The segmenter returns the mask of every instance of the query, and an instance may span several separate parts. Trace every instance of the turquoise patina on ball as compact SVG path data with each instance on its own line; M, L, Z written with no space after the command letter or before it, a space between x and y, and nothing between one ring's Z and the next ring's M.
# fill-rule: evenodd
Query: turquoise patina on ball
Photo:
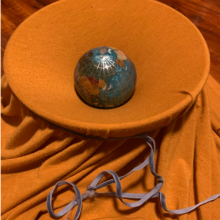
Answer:
M77 64L75 69L74 74L75 87L78 94L83 101L90 105L94 107L101 108L113 108L121 105L128 101L133 94L135 89L136 79L136 72L135 67L132 61L121 51L117 49L112 47L102 46L93 49L85 53L80 59Z

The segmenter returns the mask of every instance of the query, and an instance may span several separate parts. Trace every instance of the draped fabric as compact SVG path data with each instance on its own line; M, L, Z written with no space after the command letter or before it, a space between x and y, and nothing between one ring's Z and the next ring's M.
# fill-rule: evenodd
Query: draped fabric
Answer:
M94 140L78 136L42 119L25 107L12 92L4 75L2 81L2 154L1 170L2 174L2 219L12 220L27 219L31 220L38 219L42 220L51 219L47 211L46 204L46 197L57 181L65 180L76 184L80 191L84 193L95 177L104 170L111 170L120 175L124 175L142 162L149 156L149 150L144 139L132 138L121 140ZM215 194L220 193L220 85L209 75L207 83L191 107L168 125L148 134L156 139L157 147L155 156L156 172L164 178L164 184L161 191L165 194L168 209L179 209L188 207L200 202ZM220 200L205 204L189 214L177 216L166 213L161 207L158 198L153 198L147 203L138 208L129 208L121 203L118 198L106 197L94 197L91 194L91 198L84 201L80 219L103 219L107 220L136 219L220 219ZM155 186L156 182L148 167L133 173L121 181L123 192L143 193L148 192ZM54 196L53 206L56 213L60 210L74 198L74 193L71 187L63 186L58 188ZM76 207L61 218L62 219L73 219ZM97 192L116 190L111 186L97 191Z

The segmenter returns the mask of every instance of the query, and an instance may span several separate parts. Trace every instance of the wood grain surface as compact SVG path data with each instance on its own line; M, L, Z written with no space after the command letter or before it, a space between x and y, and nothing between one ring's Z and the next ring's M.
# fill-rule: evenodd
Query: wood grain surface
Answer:
M183 14L189 19L196 25L203 35L208 45L210 51L211 59L211 66L210 73L218 82L220 84L220 0L160 0L159 1L168 5ZM2 8L1 15L1 28L2 32L1 45L2 58L3 56L5 47L11 35L21 22L25 20L29 16L35 12L43 7L58 0L1 0L1 7ZM3 68L2 73L3 75Z

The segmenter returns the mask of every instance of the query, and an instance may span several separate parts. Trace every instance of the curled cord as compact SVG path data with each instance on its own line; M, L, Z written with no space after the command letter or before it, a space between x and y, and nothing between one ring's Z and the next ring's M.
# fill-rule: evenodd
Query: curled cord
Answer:
M149 200L150 198L154 198L158 197L160 198L160 202L164 210L170 213L179 215L188 213L200 206L204 204L215 200L220 197L220 194L213 195L204 201L199 203L196 205L186 208L175 210L168 210L166 206L166 199L164 194L159 191L164 183L162 176L158 175L155 170L154 159L154 155L156 147L155 140L146 134L144 138L146 142L150 148L150 154L148 158L138 166L133 169L125 175L119 177L115 172L108 170L101 172L93 181L90 186L88 186L86 191L82 196L76 185L67 181L61 181L57 182L53 189L50 192L47 198L47 209L51 217L55 218L59 218L66 214L73 208L78 205L74 218L76 220L79 218L82 208L82 201L92 196L103 196L101 195L116 197L120 199L122 203L131 208L138 207ZM148 193L123 193L121 185L120 180L126 177L135 171L142 169L148 165L149 163L150 169L152 174L157 178L158 182L154 188ZM76 199L73 200L58 213L54 213L52 205L52 197L54 192L56 188L65 184L71 185L75 191ZM96 190L109 185L113 183L117 184L116 185L116 192L97 193ZM98 185L100 181L108 172L113 178L102 183ZM124 201L123 198L132 199L137 199L137 202L129 203Z

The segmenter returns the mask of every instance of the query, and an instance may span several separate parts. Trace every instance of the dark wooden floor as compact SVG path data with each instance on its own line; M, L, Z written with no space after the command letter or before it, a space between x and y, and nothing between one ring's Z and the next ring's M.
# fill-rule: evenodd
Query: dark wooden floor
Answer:
M187 17L196 25L203 35L208 45L210 51L211 59L211 68L210 72L213 77L220 83L220 0L158 0L164 3L179 11ZM1 20L2 24L2 36L1 47L2 55L3 57L5 47L9 38L18 25L23 21L29 16L41 8L58 0L1 0L2 16Z

